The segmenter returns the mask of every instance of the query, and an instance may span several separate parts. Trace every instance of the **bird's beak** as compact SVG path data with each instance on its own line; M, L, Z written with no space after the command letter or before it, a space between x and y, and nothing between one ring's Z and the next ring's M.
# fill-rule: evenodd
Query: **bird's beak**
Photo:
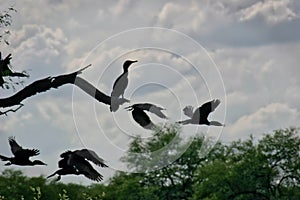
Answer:
M128 107L123 108L128 111L132 110L133 109L132 106L128 106Z

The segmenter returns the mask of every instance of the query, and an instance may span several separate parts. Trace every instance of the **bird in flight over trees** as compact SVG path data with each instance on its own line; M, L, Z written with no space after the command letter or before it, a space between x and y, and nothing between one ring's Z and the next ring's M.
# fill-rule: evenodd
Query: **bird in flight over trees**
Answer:
M128 70L130 66L132 66L133 63L138 62L137 60L126 60L123 65L123 72L115 81L113 85L113 89L111 93L112 103L110 109L112 112L116 111L116 106L114 101L112 101L116 98L119 98L120 96L123 98L124 98L124 94L126 87L127 89L128 83Z
M134 120L141 126L146 129L152 130L156 128L156 126L151 120L149 117L144 111L147 111L157 115L158 117L162 118L167 119L167 116L162 113L163 112L161 111L166 109L162 108L150 103L140 103L138 104L134 104L130 106L125 108L126 109L129 111L132 111L132 115Z
M39 150L37 149L24 149L16 142L14 137L9 137L9 142L11 149L12 154L13 152L14 157L8 157L1 155L0 154L0 159L4 161L8 161L9 162L4 165L8 166L13 164L23 166L45 165L46 165L45 163L39 160L36 160L32 161L28 159L33 156L39 155Z
M108 167L104 162L104 160L97 155L94 151L87 149L80 149L82 150L69 151L63 152L60 156L62 159L58 161L58 165L59 169L52 174L47 177L48 178L58 175L57 181L59 181L60 180L62 175L71 175L69 174L78 175L83 175L92 180L95 181L99 182L99 181L103 180L103 176L95 170L89 162L90 161L97 165L101 167Z
M219 122L215 121L208 121L208 117L211 112L213 112L220 103L220 99L216 99L205 103L199 107L194 111L193 110L193 106L186 106L183 110L184 114L189 117L191 118L186 120L181 121L177 122L184 125L189 124L202 124L210 126L225 126L225 125Z

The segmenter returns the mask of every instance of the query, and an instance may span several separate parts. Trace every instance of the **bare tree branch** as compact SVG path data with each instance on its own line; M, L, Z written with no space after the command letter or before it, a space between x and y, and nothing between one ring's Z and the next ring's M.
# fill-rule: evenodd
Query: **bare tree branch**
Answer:
M4 112L0 111L0 115L6 115L7 117L7 113L10 112L15 112L20 109L20 108L24 106L25 105L21 104L15 109L9 109L5 111Z
M103 93L85 80L76 76L82 73L83 70L90 66L90 64L84 68L72 73L53 77L49 77L42 79L36 81L25 87L21 90L15 94L9 97L0 99L0 107L4 108L13 106L20 105L22 101L26 99L39 93L44 92L52 88L57 88L63 85L68 84L72 84L77 86L94 98L98 101L111 106L111 97ZM115 101L120 105L130 101L123 98L118 98L113 100Z

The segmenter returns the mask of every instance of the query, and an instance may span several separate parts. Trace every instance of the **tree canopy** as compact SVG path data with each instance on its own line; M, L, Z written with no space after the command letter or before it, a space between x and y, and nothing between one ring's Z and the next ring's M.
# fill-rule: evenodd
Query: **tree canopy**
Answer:
M260 139L250 138L246 140L237 140L229 144L217 143L211 151L204 156L199 151L205 145L204 134L191 139L188 147L180 157L173 162L154 170L147 170L143 173L118 172L105 184L94 184L87 186L76 184L67 184L52 182L42 177L25 177L21 171L4 170L0 176L0 199L101 199L106 200L121 199L152 199L234 199L239 200L262 199L300 199L300 143L299 130L294 128L276 130L272 133L266 134ZM139 169L145 169L139 153L144 152L143 156L173 141L172 145L165 154L172 152L175 145L177 150L186 145L180 141L180 129L174 125L157 131L153 138L143 142L138 138L132 142L127 156L121 159L130 166ZM152 161L157 164L164 159L154 160Z

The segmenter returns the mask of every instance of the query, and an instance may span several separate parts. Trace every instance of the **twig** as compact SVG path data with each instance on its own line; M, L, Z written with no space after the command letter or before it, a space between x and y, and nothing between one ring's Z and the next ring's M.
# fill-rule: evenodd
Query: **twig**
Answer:
M5 111L4 112L0 111L0 115L6 115L7 117L7 113L10 112L15 112L19 110L20 108L24 106L24 104L20 104L18 108L14 109L9 109Z

